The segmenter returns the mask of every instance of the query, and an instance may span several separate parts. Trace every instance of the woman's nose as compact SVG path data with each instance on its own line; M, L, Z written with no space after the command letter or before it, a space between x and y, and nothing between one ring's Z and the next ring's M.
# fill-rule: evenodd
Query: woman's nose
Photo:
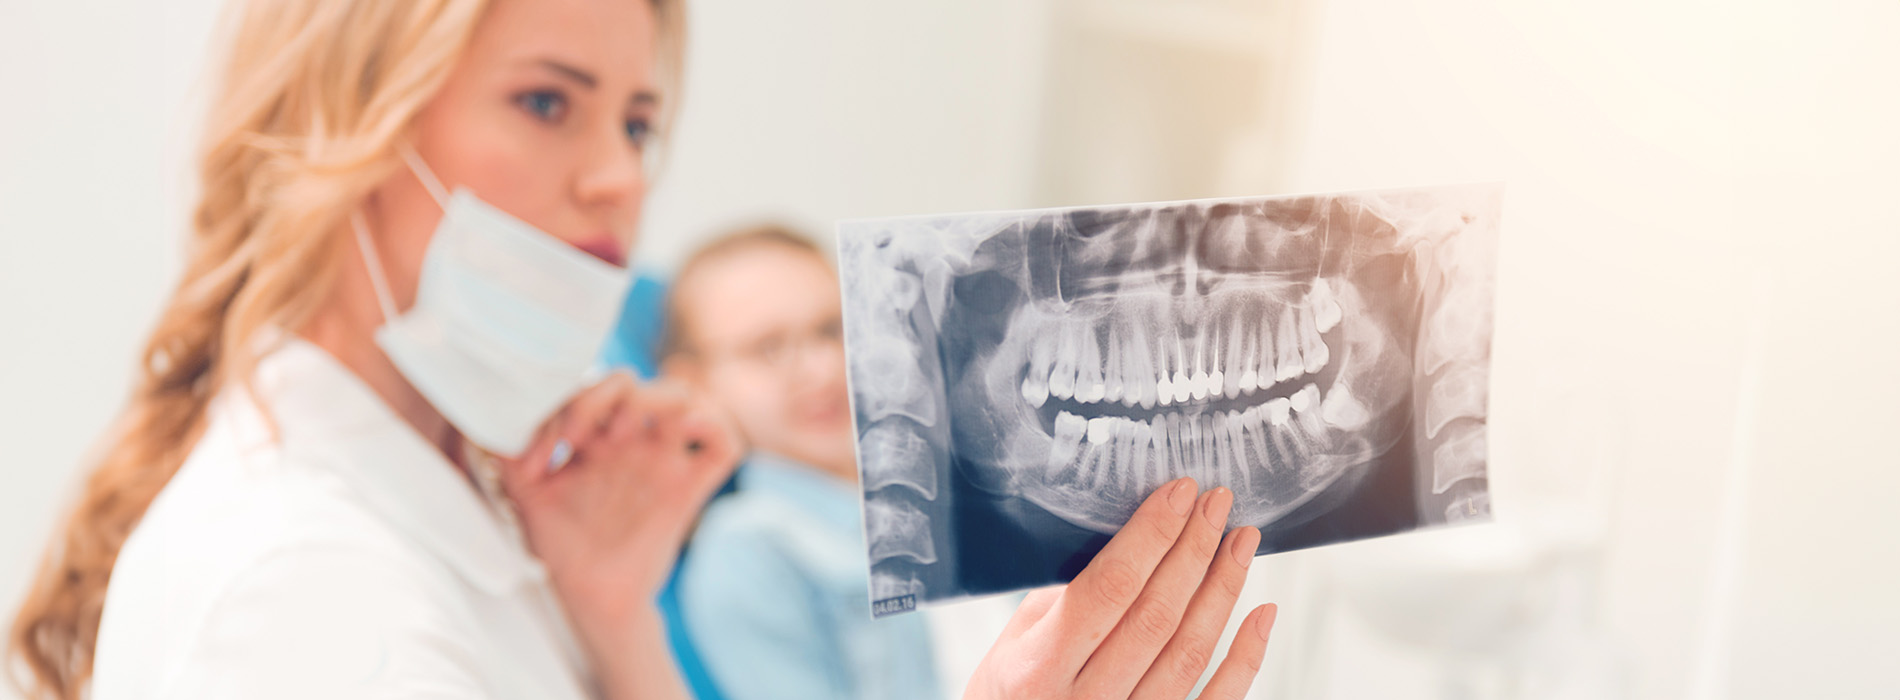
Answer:
M619 209L636 208L644 194L645 178L640 150L622 142L612 147L594 149L595 156L584 167L576 182L576 197L582 205L591 209Z

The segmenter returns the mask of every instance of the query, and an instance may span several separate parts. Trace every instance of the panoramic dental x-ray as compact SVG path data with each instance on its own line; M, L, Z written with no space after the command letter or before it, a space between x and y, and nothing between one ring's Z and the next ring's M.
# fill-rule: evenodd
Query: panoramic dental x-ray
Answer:
M838 228L846 339L875 616L909 611L921 603L1041 586L1071 580L1153 489L1182 475L1235 493L1229 526L1261 528L1261 555L1489 517L1486 428L1494 266L1502 187L1486 185L850 221Z

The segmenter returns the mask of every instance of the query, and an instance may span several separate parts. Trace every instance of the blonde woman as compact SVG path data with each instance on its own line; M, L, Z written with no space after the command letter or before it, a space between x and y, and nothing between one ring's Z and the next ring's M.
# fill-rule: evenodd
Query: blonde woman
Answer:
M187 267L144 351L140 379L20 610L11 639L12 660L32 698L684 698L653 601L691 519L740 454L731 429L684 394L615 375L599 378L588 367L617 306L646 184L642 157L676 104L684 9L671 0L249 0L235 8L233 38L210 115ZM1200 675L1235 599L1258 534L1243 528L1221 539L1229 493L1200 493L1186 480L1161 488L1073 585L1032 594L969 685L973 697L1183 697ZM1239 698L1258 667L1273 609L1254 610L1203 697Z

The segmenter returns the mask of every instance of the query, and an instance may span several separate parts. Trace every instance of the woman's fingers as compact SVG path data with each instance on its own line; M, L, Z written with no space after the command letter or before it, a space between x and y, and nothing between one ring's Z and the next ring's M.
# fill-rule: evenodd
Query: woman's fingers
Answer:
M1238 529L1228 535L1206 568L1206 572L1176 632L1149 667L1130 697L1138 699L1181 698L1186 696L1204 672L1246 579L1246 573L1259 544L1260 537L1257 528L1248 527ZM1249 629L1242 625L1242 635Z
M1037 635L1046 635L1059 650L1050 660L1059 672L1073 677L1096 650L1097 644L1078 641L1104 639L1114 628L1147 585L1149 577L1183 531L1197 497L1194 480L1183 477L1160 487L1139 507L1133 516L1073 581L1036 628Z
M552 477L584 452L605 444L625 444L643 431L651 441L664 424L676 423L688 404L687 394L675 387L658 384L643 386L628 373L617 370L595 384L578 392L542 426L523 455L501 460L503 480L512 493L519 493Z
M546 466L552 462L554 451L561 438L554 420L538 430L525 452L514 458L501 457L493 460L504 489L508 494L521 495L547 477L551 471Z
M577 447L608 431L611 421L615 414L623 410L638 390L637 383L630 374L617 370L598 383L577 393L554 419L561 437Z
M737 432L725 415L709 404L703 402L692 407L681 422L681 438L691 467L707 474L714 483L722 482L736 464L742 449Z
M1013 639L1034 626L1062 596L1067 587L1053 586L1032 591L1021 602L1002 632L1000 639Z
M1224 660L1199 696L1200 700L1240 700L1250 687L1260 668L1271 630L1277 616L1277 605L1267 604L1255 609L1240 625ZM1185 697L1185 688L1180 694L1168 697Z
M1185 612L1208 576L1210 562L1216 558L1232 501L1232 491L1218 487L1200 496L1185 528L1155 570L1143 591L1083 668L1077 682L1086 697L1127 697L1171 640L1175 638Z

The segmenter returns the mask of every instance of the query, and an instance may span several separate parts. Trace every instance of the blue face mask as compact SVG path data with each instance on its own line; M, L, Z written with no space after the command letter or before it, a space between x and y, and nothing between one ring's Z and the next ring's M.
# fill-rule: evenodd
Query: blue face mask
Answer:
M411 147L400 145L407 164L444 210L424 256L414 305L401 313L395 308L383 270L359 212L351 218L385 320L374 339L404 377L472 443L495 454L514 457L525 451L537 428L596 375L599 350L613 328L631 278L629 271L594 257L487 204L462 187L449 195Z

